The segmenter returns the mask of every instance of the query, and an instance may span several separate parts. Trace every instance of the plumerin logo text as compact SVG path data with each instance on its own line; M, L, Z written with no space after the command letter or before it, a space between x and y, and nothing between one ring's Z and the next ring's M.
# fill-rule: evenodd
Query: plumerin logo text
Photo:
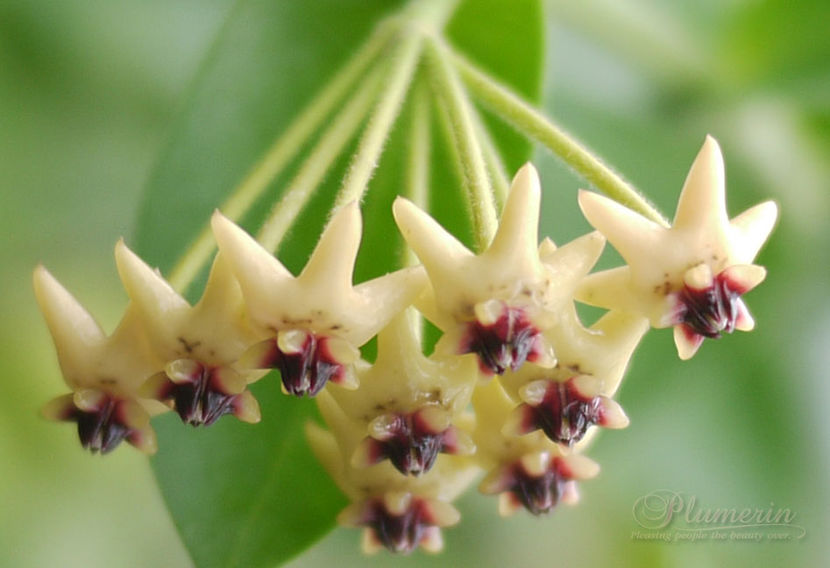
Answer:
M695 496L669 490L658 490L643 496L635 501L632 511L635 522L646 531L634 530L631 539L670 542L685 541L689 542L726 540L735 541L782 541L802 539L807 532L802 526L795 524L796 514L789 508L776 506L772 501L768 507L711 508L701 506Z

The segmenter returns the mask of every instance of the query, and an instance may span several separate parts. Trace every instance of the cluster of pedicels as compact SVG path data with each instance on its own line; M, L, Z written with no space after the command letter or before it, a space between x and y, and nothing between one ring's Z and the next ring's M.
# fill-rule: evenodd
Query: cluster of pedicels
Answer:
M506 516L523 507L536 516L578 498L576 482L596 476L600 467L583 454L597 427L624 428L629 420L614 397L635 348L649 327L674 327L679 357L690 359L705 338L752 328L753 322L741 296L763 280L766 270L752 263L778 216L774 202L763 203L729 221L725 205L723 161L717 143L708 137L686 180L672 227L657 224L603 196L583 191L578 198L584 214L597 230L558 248L548 239L538 242L541 190L535 169L527 164L515 176L496 233L487 249L475 255L415 204L399 197L392 208L400 232L421 263L354 286L353 269L361 238L361 215L356 202L336 210L302 273L295 277L257 241L217 211L211 222L219 250L202 297L194 307L120 241L115 252L119 274L131 301L113 335L106 336L91 316L42 266L34 270L35 293L53 337L64 377L72 392L47 404L46 416L76 422L82 446L106 454L124 440L151 454L157 447L149 416L172 408L188 425L209 425L227 413L247 422L259 421L259 406L247 386L277 368L285 394L314 396L327 428L308 423L305 433L316 455L351 502L338 518L342 524L364 528L363 550L436 551L443 547L441 528L458 522L460 515L451 502L484 472L480 491L499 495L499 511ZM627 266L590 274L607 239L621 252ZM419 327L422 314L443 333L431 355L424 354ZM588 328L577 317L575 299L609 309L606 314ZM378 354L373 364L362 359L360 348L377 335Z

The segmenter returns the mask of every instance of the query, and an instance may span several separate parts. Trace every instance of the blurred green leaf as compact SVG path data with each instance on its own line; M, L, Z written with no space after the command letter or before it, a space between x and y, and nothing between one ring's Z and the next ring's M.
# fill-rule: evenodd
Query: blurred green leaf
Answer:
M274 2L259 0L240 3L212 48L147 187L138 225L137 248L147 261L168 270L207 221L212 210L228 195L282 130L393 5L383 1ZM157 421L161 449L153 462L159 486L188 549L198 566L270 566L284 561L304 549L329 530L345 501L316 462L303 439L303 423L316 416L313 401L292 399L279 393L279 380L273 373L252 387L262 407L263 422L253 427L227 418L204 432L185 428L171 415ZM538 99L544 50L541 11L538 0L505 3L493 0L471 0L461 5L447 29L451 42L530 99ZM357 282L392 270L398 261L399 238L389 209L394 198L403 189L411 119L407 106L390 138L364 206L364 241L356 272ZM280 248L280 258L291 270L298 271L316 241L349 158L343 157L305 210ZM442 222L457 234L469 233L462 200L451 159L436 130L431 169L432 204ZM531 147L503 127L494 132L511 170L529 157ZM248 229L256 225L284 189L281 177L273 182L263 203L244 220Z
M827 30L830 17L830 5L823 0L804 0L794 4L785 0L766 0L761 2L752 2L742 9L734 12L730 25L724 29L723 38L726 56L722 63L730 72L732 81L743 86L750 82L773 85L791 85L795 93L804 88L804 81L812 77L818 80L826 79L826 63L830 54L830 35Z

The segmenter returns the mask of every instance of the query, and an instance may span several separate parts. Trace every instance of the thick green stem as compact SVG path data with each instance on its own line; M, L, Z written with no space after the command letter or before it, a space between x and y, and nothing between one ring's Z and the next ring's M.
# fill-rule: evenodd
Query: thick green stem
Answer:
M447 112L461 165L462 173L472 213L474 230L478 251L486 250L495 234L498 225L492 188L469 102L457 74L448 59L448 52L435 38L430 38L427 45L432 83Z
M219 208L229 219L238 220L250 207L301 149L307 140L326 118L351 87L364 73L369 65L387 45L395 30L387 23L381 23L367 41L280 136L261 159ZM209 227L205 228L173 269L169 281L174 288L181 291L186 289L206 263L216 246Z
M458 53L452 53L452 60L462 79L473 94L489 108L522 133L544 145L586 180L609 197L649 219L664 226L668 226L668 222L655 207L648 202L646 198L614 172L581 144L554 124L543 114L511 90L478 68Z
M362 83L359 90L348 101L336 118L322 135L279 200L274 206L262 226L257 238L264 248L276 252L286 234L309 201L325 175L334 163L347 143L353 139L370 110L372 103L376 100L383 74L380 69L376 69Z

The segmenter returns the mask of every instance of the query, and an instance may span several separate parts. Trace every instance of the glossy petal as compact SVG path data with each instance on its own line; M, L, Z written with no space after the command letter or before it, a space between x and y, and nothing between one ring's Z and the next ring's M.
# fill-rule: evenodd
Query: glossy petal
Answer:
M406 269L354 286L351 281L354 261L359 243L361 219L357 203L351 203L340 209L327 226L304 271L295 279L280 262L264 249L250 236L218 212L214 213L211 223L220 249L227 258L239 282L251 317L263 330L300 329L343 338L357 348L372 337L397 313L410 304L426 282L421 268Z
M540 191L538 176L531 165L527 164L516 174L495 236L488 249L475 256L427 214L405 199L399 197L393 206L395 217L404 238L425 266L433 290L427 301L436 304L422 309L445 334L439 349L447 353L476 352L479 356L483 372L500 374L507 368L518 368L527 359L540 358L540 364L553 364L553 355L543 343L540 332L556 319L556 312L569 301L579 281L595 263L604 243L603 237L595 232L557 250L552 243L538 244L538 230Z
M594 274L585 279L577 293L577 299L598 306L635 312L645 315L654 327L684 326L685 332L675 331L675 337L679 352L684 359L692 356L701 343L687 331L708 337L718 337L720 332L748 328L751 318L745 308L724 311L718 306L738 301L738 296L759 283L759 272L755 272L749 285L730 289L729 294L711 289L709 305L704 305L699 301L689 304L690 293L697 288L688 284L698 278L702 266L710 271L712 283L726 281L726 271L737 265L750 266L773 227L777 216L777 206L770 201L753 207L730 221L726 209L724 165L719 146L713 138L708 137L691 168L680 196L673 226L663 227L645 219L612 200L581 190L579 199L583 212L591 224L605 235L625 259L627 267ZM704 329L686 317L719 323Z
M387 459L403 474L421 475L431 468L439 453L465 454L472 452L472 444L465 433L453 424L465 411L477 380L476 366L472 357L437 360L423 356L409 317L404 313L395 318L378 336L378 356L373 366L358 369L360 388L354 391L337 390L329 393L340 412L360 425L365 436L355 450L351 465L366 467ZM320 400L322 412L326 399Z

